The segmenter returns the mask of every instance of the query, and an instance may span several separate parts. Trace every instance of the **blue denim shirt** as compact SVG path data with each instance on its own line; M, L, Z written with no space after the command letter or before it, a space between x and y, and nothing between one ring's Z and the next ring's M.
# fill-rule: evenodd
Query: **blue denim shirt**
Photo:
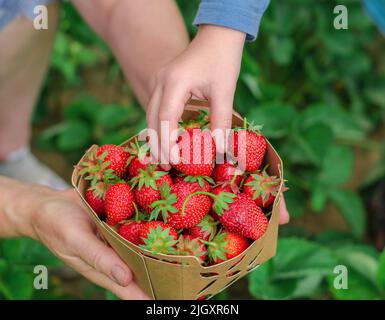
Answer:
M247 40L253 41L256 38L261 20L264 13L269 4L270 0L201 0L201 1L194 23L195 25L206 24L211 24L223 26L247 33ZM16 17L22 15L33 18L33 8L39 4L47 4L55 0L0 0L0 30ZM385 35L385 0L363 0L368 12ZM91 0L83 0L86 1L93 1Z
M385 0L364 0L364 2L368 12L376 23L384 35L385 35Z
M45 5L55 0L0 0L0 30L13 20L15 18L19 16L24 16L28 17L32 19L34 16L34 10L35 6L40 5Z
M251 41L255 39L258 33L260 22L265 11L269 4L270 0L202 0L199 7L194 23L195 25L204 24L210 24L219 25L241 31L247 34L247 40Z

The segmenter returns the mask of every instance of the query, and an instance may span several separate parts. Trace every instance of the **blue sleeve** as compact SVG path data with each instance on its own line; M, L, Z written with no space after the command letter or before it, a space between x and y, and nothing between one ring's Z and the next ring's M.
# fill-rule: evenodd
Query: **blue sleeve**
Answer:
M367 10L372 18L378 26L384 35L385 35L385 0L365 0L364 2L366 6Z
M202 0L199 7L196 17L194 21L194 25L207 24L212 24L226 27L246 33L247 35L246 39L249 41L253 41L257 36L261 20L264 13L269 4L270 0Z

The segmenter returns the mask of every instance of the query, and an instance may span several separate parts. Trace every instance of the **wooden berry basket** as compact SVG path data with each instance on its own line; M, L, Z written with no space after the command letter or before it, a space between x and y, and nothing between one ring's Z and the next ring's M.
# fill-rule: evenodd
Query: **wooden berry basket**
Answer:
M278 235L279 205L282 193L283 167L281 159L269 142L265 159L265 163L269 163L268 173L282 179L278 194L274 203L268 227L264 235L259 239L255 241L241 254L234 258L212 266L202 266L198 258L191 256L181 256L158 254L154 254L135 245L122 238L114 229L99 219L87 203L84 197L88 182L80 175L76 165L72 177L72 183L87 209L89 215L106 241L117 253L133 271L136 282L148 296L154 299L189 299L194 300L202 296L211 297L220 292L256 268L261 264L275 255ZM183 120L191 119L197 114L199 109L207 108L207 103L200 101L192 101L187 105L183 116ZM233 126L243 126L243 120L241 116L234 112L233 117ZM135 136L121 144L124 146L128 144ZM83 156L79 163L85 160ZM97 148L94 144L91 148Z

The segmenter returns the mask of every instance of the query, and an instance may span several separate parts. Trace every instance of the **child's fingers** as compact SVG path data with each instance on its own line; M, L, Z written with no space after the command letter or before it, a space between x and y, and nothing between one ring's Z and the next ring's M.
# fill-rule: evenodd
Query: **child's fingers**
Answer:
M154 134L158 132L158 116L160 104L162 97L162 88L159 86L157 86L154 91L149 102L147 109L147 113L146 117L147 121L147 128L153 130ZM151 151L153 158L156 162L160 162L159 145L159 141L158 136L151 136L149 142L149 146L150 144Z
M232 123L233 102L233 98L234 90L229 90L223 89L221 90L215 90L211 95L210 103L211 107L211 130L220 130L223 132L217 132L220 134L216 136L216 143L217 151L223 153L226 151L225 140L226 129L231 129Z
M169 169L168 163L177 163L179 160L179 153L176 144L177 138L178 122L181 117L182 116L185 104L189 97L188 90L186 90L180 85L178 86L166 86L163 92L162 99L159 110L158 119L158 132L160 132L160 144L162 159L161 163L165 169Z

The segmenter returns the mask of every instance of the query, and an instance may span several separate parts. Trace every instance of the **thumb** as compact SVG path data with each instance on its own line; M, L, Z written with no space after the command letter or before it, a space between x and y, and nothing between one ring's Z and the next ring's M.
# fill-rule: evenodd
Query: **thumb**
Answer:
M133 277L131 270L127 266L114 251L113 249L109 247L92 232L87 233L83 232L81 241L77 241L74 249L78 256L89 265L96 270L104 274L118 284L124 287L128 286Z

